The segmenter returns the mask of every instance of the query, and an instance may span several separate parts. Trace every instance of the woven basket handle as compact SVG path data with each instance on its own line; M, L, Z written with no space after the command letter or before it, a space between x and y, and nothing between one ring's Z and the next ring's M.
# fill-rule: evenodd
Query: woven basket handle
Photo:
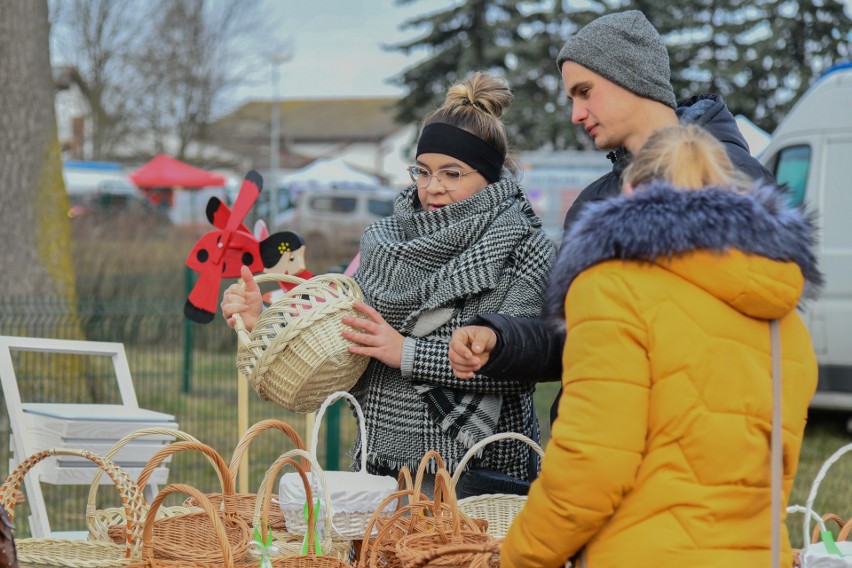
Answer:
M235 484L226 464L223 459L214 449L207 445L199 442L183 441L169 444L160 450L150 459L141 472L137 481L140 487L144 487L155 469L169 456L185 450L196 450L208 457L213 462L222 482L222 492L225 497L223 500L226 514L230 516L236 515L235 504L233 500L226 497L235 495Z
M236 480L238 475L239 469L243 456L254 439L264 431L274 429L281 431L294 443L297 449L305 449L304 443L297 431L288 424L280 420L274 419L267 419L256 423L247 430L240 439L234 451L229 468L232 477ZM310 462L302 459L302 467L306 470L310 470Z
M127 435L115 443L104 457L110 460L123 448L130 442L141 437L152 435L161 435L170 436L187 441L193 441L197 442L198 440L189 434L179 430L167 428L152 427L137 430ZM98 470L90 487L86 509L87 526L92 529L97 507L97 494L103 472ZM215 464L210 457L206 458L215 466ZM142 490L144 499L144 485L139 488ZM221 482L221 476L217 469L217 474Z
M437 469L445 468L445 462L439 453L434 450L428 450L421 459L421 460L415 475L414 486L414 491L415 499L420 499L422 496L422 486L426 472L433 457L437 465Z
M829 469L836 462L845 454L852 451L852 443L843 446L836 451L823 463L817 475L812 483L805 507L806 511L803 523L803 539L802 554L803 558L809 542L811 514L813 513L813 507L818 489ZM821 529L825 530L824 525Z
M379 536L388 530L388 525L392 524L390 519L398 518L395 515L403 515L409 507L403 505L403 499L406 497L412 498L414 494L411 489L402 489L385 497L373 513L370 518L365 530L365 535L362 546L358 566L368 566L367 561L368 551L370 550L369 537L378 523L378 520L382 515L383 510L395 500L397 501L397 508L395 512L388 521L378 532ZM377 537L376 542L380 539Z
M405 568L424 568L437 559L462 554L481 553L470 566L470 568L489 568L491 559L494 555L499 553L502 540L494 540L486 543L472 544L453 544L435 548L425 552L424 554L408 564Z
M435 482L434 499L432 505L432 515L436 518L441 518L444 504L448 506L452 521L452 533L448 535L442 523L436 522L437 530L442 541L447 544L451 542L451 539L459 539L461 530L461 516L458 507L452 480L447 470L443 469L439 469L435 477Z
M414 486L410 470L407 466L402 466L397 477L398 481L398 490L408 490L413 491Z
M540 457L544 458L544 453L541 447L535 441L524 435L514 432L503 432L488 436L475 444L468 450L460 461L453 474L452 479L452 487L455 488L461 475L468 462L476 456L479 451L487 445L495 441L503 439L514 439L524 442L530 446Z
M26 475L38 463L49 457L56 456L73 456L85 458L93 462L104 472L109 476L118 490L127 520L126 541L126 558L135 557L140 543L140 536L142 528L141 521L145 506L145 502L139 486L118 466L110 460L88 451L71 449L54 448L39 451L22 461L9 476L0 489L0 504L7 512L10 522L14 520L14 511L17 490L23 482Z
M266 522L272 491L272 486L275 478L287 459L292 461L295 456L301 457L303 461L307 460L311 465L310 469L311 477L316 476L322 489L323 501L325 508L324 524L326 537L330 539L333 530L332 523L333 511L329 488L323 470L313 455L302 449L293 449L281 455L267 470L258 490L253 517L253 527L262 526L262 534L266 534ZM312 497L313 489L309 482L310 493L305 493L309 503L309 508L313 508ZM300 466L296 468L301 473L306 470Z
M272 485L279 471L286 465L291 465L301 477L305 492L308 511L307 533L308 537L308 555L316 555L315 533L316 513L314 509L313 496L310 482L302 465L285 453L277 459L267 471L261 483L255 505L253 520L253 527L259 527L261 536L268 534L268 517L271 500Z
M852 519L845 522L837 515L832 513L828 513L822 516L822 520L826 523L829 521L834 521L838 526L841 529L837 540L848 540L848 531L852 528L851 526L847 526ZM814 544L820 541L819 525L816 525L812 534L811 544Z
M358 424L361 442L361 466L360 471L366 473L367 471L367 438L366 423L362 409L356 398L348 392L342 391L336 391L328 396L317 412L312 432L312 441L311 452L315 457L317 455L319 432L322 420L325 413L329 406L341 398L345 398L354 406L358 419Z
M835 519L836 515L830 515L835 522L837 522L842 528L839 534L838 533L837 541L845 541L849 540L849 536L852 531L852 517L845 522L838 518Z
M254 276L254 280L258 285L269 282L285 282L298 285L308 281L295 276L276 273L267 273ZM237 334L239 344L246 345L249 341L249 332L246 328L242 318L239 313L233 314L235 322L234 330ZM245 282L239 278L238 284L245 290Z
M156 514L166 497L174 493L183 493L192 497L210 518L215 532L220 544L224 562L223 568L233 568L233 557L227 535L216 509L205 495L198 490L190 486L182 484L171 484L161 490L152 502L150 511L145 521L142 536L142 557L147 564L153 567L158 566L158 562L154 559L153 537Z

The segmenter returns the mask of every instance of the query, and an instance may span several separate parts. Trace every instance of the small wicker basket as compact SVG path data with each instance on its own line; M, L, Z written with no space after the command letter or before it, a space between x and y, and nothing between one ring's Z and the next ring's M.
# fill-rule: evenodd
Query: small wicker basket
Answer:
M298 432L285 422L275 419L267 419L254 424L243 434L234 451L229 468L232 477L236 481L243 456L255 438L264 431L274 429L284 433L294 444L297 449L305 449L304 443ZM252 493L245 494L237 493L235 503L238 516L251 526L255 507L256 495ZM282 513L278 507L270 511L268 519L270 528L276 532L286 532L286 524ZM215 507L219 507L222 501L223 494L211 493L205 495ZM198 507L191 496L183 503L184 507ZM309 462L303 459L303 465L309 470ZM277 495L272 494L271 498L277 501Z
M190 486L179 484L172 484L160 491L151 505L150 513L144 523L142 538L141 559L129 564L126 568L232 568L236 565L228 535L217 510L201 492ZM202 514L208 519L210 538L205 538L203 542L189 543L184 559L179 560L158 558L155 549L155 525L161 522L157 519L157 512L166 497L175 493L184 493L194 498L201 506ZM210 548L210 540L216 541Z
M363 537L366 528L379 503L396 490L397 484L393 477L370 475L367 470L368 442L365 419L360 405L353 395L340 391L332 394L324 401L317 413L312 433L312 444L311 453L316 460L322 419L326 411L333 403L342 398L347 399L355 409L358 420L359 434L362 446L360 471L324 471L325 484L321 491L331 491L332 518L333 538L338 539L358 540ZM282 499L281 506L289 531L296 534L304 534L307 529L303 514L302 508L288 498L285 503L283 491L279 491ZM297 479L291 474L284 480L290 482L288 486L292 492ZM381 516L391 516L392 510L377 513ZM286 486L282 483L282 489Z
M272 545L274 549L269 557L271 568L335 568L348 565L351 542L347 540L334 540L330 538L331 528L329 516L326 515L325 537L321 543L315 543L315 529L316 517L310 483L304 469L293 457L300 456L303 461L308 460L315 473L321 474L319 466L305 450L295 449L281 455L267 470L258 490L252 523L259 535L267 535L270 530L267 520L269 516L271 499L269 498L276 476L285 465L291 465L300 477L307 497L308 525L306 533L308 545L308 555L302 555L302 548L305 537L297 535L272 533ZM328 510L331 501L324 496L324 507ZM259 560L254 560L253 566L257 566ZM321 552L316 554L318 544Z
M497 566L494 559L499 555L501 541L494 540L483 544L455 544L438 547L427 551L405 565L405 568L435 568L459 565L459 559L470 562L462 565L472 568L493 568Z
M238 337L237 367L262 399L271 401L292 412L303 413L315 412L326 398L335 391L348 390L356 383L366 368L370 358L348 352L351 342L342 337L342 332L349 328L340 321L344 316L363 317L352 305L364 299L359 286L352 278L339 274L325 274L306 280L287 275L267 274L256 277L256 282L282 281L299 284L263 312L251 333L247 332L239 314L235 314L235 327Z
M525 504L527 499L526 495L494 494L486 494L465 498L458 501L458 509L471 517L485 519L488 523L488 534L496 538L504 538L508 531L513 521ZM453 488L455 488L467 463L487 445L500 439L514 439L527 443L539 456L543 457L544 453L541 447L531 439L521 434L513 432L502 432L485 438L471 447L462 458L452 477Z
M413 489L402 489L388 496L371 519L365 532L365 536L360 553L359 566L363 568L402 568L403 564L397 553L396 546L399 541L409 535L424 533L436 533L436 525L443 525L445 532L452 529L453 524L457 519L461 530L484 534L488 524L478 519L472 519L460 511L452 509L448 502L440 502L438 508L441 514L435 515L435 504L421 492L423 478L431 460L435 459L441 472L449 479L449 475L443 467L444 461L436 451L429 451L423 457L416 473ZM379 516L377 512L397 500L397 510L389 517ZM399 479L401 487L411 487L410 476L401 472ZM378 527L378 535L374 538L366 539L372 532L374 527Z
M206 562L216 562L219 557L214 524L204 511L154 519L152 529L156 536L153 546L153 553L157 560L164 559L177 561ZM221 520L234 558L241 559L246 555L251 541L251 534L247 523L237 515L235 485L225 462L213 448L198 442L175 442L158 451L149 461L141 472L137 483L145 485L152 472L168 457L182 451L195 450L212 459L222 481L222 507L216 507L217 515Z
M122 543L124 539L124 527L126 520L123 507L111 507L103 509L97 509L97 495L102 473L98 472L95 476L89 492L86 510L86 520L89 533L89 540ZM167 436L181 440L199 442L196 438L182 431L168 428L152 427L138 430L129 434L115 443L104 457L109 460L113 459L124 447L132 441L147 436ZM158 515L162 518L199 511L201 509L182 506L162 507L158 510ZM208 456L208 460L215 466L215 462ZM144 486L141 489L144 495Z
M132 558L138 558L140 551L141 522L144 506L144 499L138 487L122 469L109 460L87 451L68 449L46 449L38 452L22 461L9 476L0 489L0 505L6 510L10 520L14 520L15 494L29 471L41 461L51 456L74 456L86 458L98 465L100 469L109 475L119 492L124 507L124 517L127 521L123 544L47 538L29 538L16 541L19 566L31 567L40 566L50 567L61 566L72 568L113 568L126 566Z
M434 497L431 508L432 518L441 519L445 514L442 505L449 505L450 526L443 522L436 522L433 530L413 533L399 539L396 543L396 553L403 566L407 566L418 561L422 556L439 547L450 545L473 545L484 546L496 539L475 528L462 529L461 521L464 514L458 510L451 478L446 470L442 469L436 473ZM436 560L436 565L452 568L466 568L477 560L478 553L458 554L442 557L440 561Z

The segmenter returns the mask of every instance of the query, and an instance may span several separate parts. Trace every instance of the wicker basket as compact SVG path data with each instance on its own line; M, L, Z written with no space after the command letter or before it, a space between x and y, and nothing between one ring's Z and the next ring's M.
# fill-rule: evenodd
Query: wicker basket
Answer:
M102 474L98 472L90 487L86 510L86 520L89 533L89 540L122 543L124 538L124 527L126 520L123 507L113 507L102 509L97 509L97 494ZM180 430L165 428L154 427L137 430L129 434L115 443L105 456L109 461L131 441L147 436L157 435L175 438L186 441L198 441L192 436ZM160 507L158 514L161 518L201 511L197 508L175 506L173 507ZM144 512L147 508L147 503L142 513L144 519ZM216 464L208 457L209 462Z
M405 568L433 568L462 565L471 568L496 568L497 564L495 560L499 554L501 541L495 540L482 544L471 544L449 545L438 547L425 552L415 559L405 565ZM460 558L470 563L459 564Z
M316 411L329 394L341 390L348 390L357 382L369 362L369 357L350 353L349 348L352 343L341 336L346 328L341 320L344 316L363 317L353 306L354 302L363 300L363 294L355 281L347 276L336 274L319 275L307 281L287 275L268 274L257 276L256 282L283 281L299 284L263 312L251 333L246 331L239 314L235 314L235 329L238 335L237 367L262 399L271 401L292 412L307 413Z
M202 493L193 487L179 484L172 484L160 491L151 505L151 513L145 521L142 536L141 559L129 564L127 568L232 568L236 566L233 552L226 529L216 509ZM201 506L203 515L208 519L209 538L205 538L203 542L187 543L189 547L183 555L187 558L179 560L158 558L156 550L162 548L164 543L156 543L156 525L162 522L157 517L157 512L165 498L174 493L184 493L194 498ZM215 541L211 547L211 540Z
M331 491L333 539L357 540L363 537L367 525L380 502L396 490L396 481L391 477L370 475L367 470L368 441L365 421L361 407L353 395L340 391L332 394L324 401L317 413L312 433L312 444L311 453L316 460L322 418L330 405L342 398L347 399L355 409L358 420L360 438L362 446L360 471L352 472L328 471L324 473L326 482L322 492ZM296 534L304 534L307 529L301 505L296 507L289 498L285 503L283 491L279 491L282 500L281 504L289 532ZM292 474L284 480L290 482L289 486L292 490L297 479ZM389 510L378 514L388 516L393 512Z
M347 565L351 544L349 540L334 540L328 537L331 533L330 518L326 515L325 537L319 546L320 554L316 554L315 532L316 514L313 504L313 496L305 469L294 458L298 456L310 462L315 473L319 475L322 484L321 469L306 451L297 449L285 453L274 462L267 471L260 485L253 515L253 524L257 535L268 535L270 530L267 520L269 515L271 499L269 498L276 476L285 465L292 465L301 478L307 498L308 518L308 529L306 533L308 545L308 555L301 554L305 537L290 534L282 535L271 531L273 549L269 555L270 565L275 568L295 568L299 567L334 568ZM328 498L324 498L326 510L331 506ZM255 542L255 549L263 548L262 543ZM257 566L260 558L256 558L250 566Z
M299 433L286 423L275 419L268 419L256 423L245 432L239 441L233 453L229 470L232 477L236 481L243 456L254 439L264 431L274 429L278 430L286 435L294 444L297 449L305 449L304 443ZM238 516L251 526L255 507L256 497L254 493L245 494L237 493L235 502ZM286 532L286 527L284 516L278 507L269 512L269 525L274 532ZM210 493L205 495L215 507L219 507L222 501L223 494ZM184 507L198 507L191 496L183 503ZM303 465L306 469L310 468L309 462L303 459ZM277 495L272 494L271 498L277 501Z
M852 528L852 518L844 522L842 518L835 514L829 513L821 516L813 510L809 511L806 507L798 505L791 505L786 508L787 513L800 513L809 514L815 523L811 537L810 544L816 544L820 542L821 538L821 533L827 531L827 522L832 521L837 524L840 530L836 541L843 541L848 539L849 533ZM801 550L793 548L793 566L797 568L801 566Z
M208 514L202 511L167 517L154 520L153 529L155 535L153 551L156 560L165 559L177 561L206 562L215 562L219 549L213 524ZM217 507L218 515L222 522L234 557L240 559L246 555L251 541L251 534L247 523L240 518L236 511L236 498L234 482L224 461L216 451L207 445L197 442L175 442L158 451L149 461L141 472L137 483L144 486L152 473L166 458L181 451L192 450L198 451L213 460L222 482L222 508Z
M14 520L15 495L25 476L37 463L51 456L76 456L91 460L109 475L119 492L124 508L124 517L127 521L123 544L44 538L21 539L16 541L18 561L21 566L43 566L48 567L61 566L75 568L109 568L126 566L134 558L138 558L140 554L141 519L144 502L141 491L125 472L111 461L85 450L59 449L47 449L36 453L21 462L9 476L0 489L0 504L7 512L10 520Z
M462 529L461 521L463 514L458 510L452 481L447 471L442 469L436 473L434 498L431 509L433 518L439 519L444 516L443 504L448 505L451 525L441 522L436 522L433 530L413 533L399 539L396 543L397 556L404 566L414 563L424 555L436 548L451 545L485 545L496 539L476 529ZM458 554L442 557L438 565L454 568L466 568L477 559L478 553Z
M443 461L435 451L429 451L420 462L414 483L414 489L403 489L391 495L382 504L382 508L395 500L398 502L397 509L391 517L380 517L377 513L372 517L364 536L372 534L373 527L378 527L377 537L363 541L358 564L363 568L403 568L402 560L397 556L396 543L408 535L424 533L435 533L437 525L443 525L445 532L452 529L453 522L457 518L461 530L473 532L485 533L487 525L484 521L473 519L461 512L452 510L448 503L440 502L438 508L440 514L435 517L435 504L420 492L423 477L430 461L435 458L439 465L439 471L449 478L448 473L443 468ZM410 477L400 474L401 485L410 483Z
M458 500L458 508L471 517L485 519L488 523L488 534L496 538L503 538L507 533L514 519L526 503L527 496L522 495L496 494L484 494ZM539 456L543 457L544 453L540 446L532 440L524 435L512 432L503 432L485 438L470 448L460 462L452 477L453 489L457 484L466 464L487 445L495 441L503 439L513 439L522 441L528 444Z

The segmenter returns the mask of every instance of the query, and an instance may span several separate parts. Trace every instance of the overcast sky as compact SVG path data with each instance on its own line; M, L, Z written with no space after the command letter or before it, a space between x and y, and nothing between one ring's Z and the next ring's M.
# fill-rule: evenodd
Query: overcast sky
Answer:
M281 24L279 42L288 37L292 38L293 47L292 60L279 65L279 97L284 98L335 98L402 94L402 89L387 83L387 79L423 57L426 53L420 52L406 56L396 51L385 50L381 47L417 37L417 30L400 31L399 24L414 17L457 4L459 0L419 0L400 6L389 0L265 0L266 8ZM273 93L271 62L250 83L235 92L234 97L239 100L271 98Z
M278 96L282 98L328 98L397 95L404 94L401 88L388 84L387 80L426 55L422 50L406 56L396 51L385 50L382 46L416 38L422 33L416 29L400 30L400 24L412 18L457 4L462 0L415 0L401 6L390 0L264 0L268 13L281 23L279 41L290 36L294 46L291 60L279 66ZM237 105L253 99L270 99L273 95L271 63L261 69L229 98ZM850 14L852 0L843 0Z

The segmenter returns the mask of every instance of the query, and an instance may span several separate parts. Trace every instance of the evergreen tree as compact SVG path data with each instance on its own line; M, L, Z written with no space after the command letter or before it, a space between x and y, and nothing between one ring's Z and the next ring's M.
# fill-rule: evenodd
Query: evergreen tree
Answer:
M669 50L675 94L681 98L708 92L722 94L733 114L743 114L770 132L817 76L834 63L852 57L852 23L840 0L687 0L675 3L652 0L588 0L569 10L566 0L514 2L510 0L466 0L456 6L407 21L403 28L426 30L414 40L391 47L407 53L425 47L431 56L403 72L395 81L408 88L408 94L398 104L398 119L405 122L417 121L442 102L447 87L477 69L503 75L517 96L506 117L513 143L520 149L590 147L590 141L570 121L570 112L555 59L565 39L588 22L607 13L629 9L640 9L663 36ZM399 0L400 5L417 0Z
M390 47L405 53L422 48L429 49L430 57L404 71L395 81L408 88L408 94L398 102L398 119L402 122L419 122L427 113L442 103L448 87L475 70L487 71L505 77L516 97L505 118L510 134L510 142L520 149L535 149L543 147L562 148L576 145L577 130L570 125L570 116L555 59L562 44L568 23L563 0L541 0L522 2L511 0L467 0L453 7L416 18L403 24L403 28L424 30L423 34L413 40ZM399 0L399 5L417 0Z
M664 7L643 7L646 2L635 2L635 7L645 10L651 21L663 34L670 52L673 83L677 96L684 97L706 92L720 93L733 113L747 116L762 128L771 132L796 101L820 74L836 62L852 57L852 21L839 0L760 0L749 2L738 0L694 0Z

